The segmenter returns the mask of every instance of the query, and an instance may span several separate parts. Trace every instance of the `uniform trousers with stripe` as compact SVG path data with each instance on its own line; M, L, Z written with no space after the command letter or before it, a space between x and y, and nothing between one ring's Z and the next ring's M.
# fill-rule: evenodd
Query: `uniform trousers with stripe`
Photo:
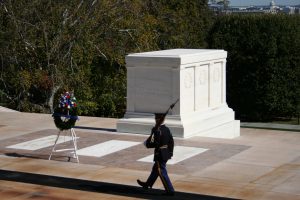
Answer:
M172 184L169 178L166 167L166 162L160 161L155 161L155 162L152 169L151 173L146 183L152 188L153 185L158 177L159 176L167 193L171 193L174 192L174 189Z

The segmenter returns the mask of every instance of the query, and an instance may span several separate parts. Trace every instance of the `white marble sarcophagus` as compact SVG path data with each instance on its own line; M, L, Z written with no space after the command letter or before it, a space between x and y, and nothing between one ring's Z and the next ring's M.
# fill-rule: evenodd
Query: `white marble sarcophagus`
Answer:
M149 134L154 123L154 113L162 113L166 111L170 105L179 98L179 101L166 117L166 125L171 129L173 136L178 137L204 136L222 138L233 138L240 135L240 122L234 119L234 111L226 104L226 62L227 52L223 50L195 49L172 49L167 50L130 54L126 56L127 78L127 108L124 118L118 120L117 125L117 132L123 132Z

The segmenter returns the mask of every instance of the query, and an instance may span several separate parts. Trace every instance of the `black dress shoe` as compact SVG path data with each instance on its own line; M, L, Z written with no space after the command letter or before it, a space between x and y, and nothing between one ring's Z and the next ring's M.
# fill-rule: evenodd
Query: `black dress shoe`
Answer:
M137 182L139 185L143 187L143 189L148 189L148 186L146 182L143 182L138 179Z

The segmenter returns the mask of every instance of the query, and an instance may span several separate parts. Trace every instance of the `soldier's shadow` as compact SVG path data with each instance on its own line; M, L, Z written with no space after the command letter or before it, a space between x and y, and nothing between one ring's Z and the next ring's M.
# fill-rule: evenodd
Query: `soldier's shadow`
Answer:
M94 181L62 177L46 175L30 173L20 172L5 170L0 170L0 180L4 180L16 182L20 182L41 185L62 188L100 193L109 194L120 196L137 198L140 199L171 199L182 200L186 199L193 200L210 200L231 199L229 198L211 196L182 192L176 192L175 196L164 196L164 191L157 189L150 189L146 190L140 187L136 186L127 185L112 183Z

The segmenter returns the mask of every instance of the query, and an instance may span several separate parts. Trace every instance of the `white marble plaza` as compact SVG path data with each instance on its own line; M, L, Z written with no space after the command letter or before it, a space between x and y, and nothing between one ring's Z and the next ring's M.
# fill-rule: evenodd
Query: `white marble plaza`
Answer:
M149 134L151 128L154 124L153 114L158 112L161 113L165 112L172 103L179 99L179 101L174 108L167 116L166 121L167 126L171 129L173 136L187 138L195 135L222 138L233 138L240 135L240 122L234 118L234 111L226 104L226 64L227 52L223 50L199 49L172 49L168 50L130 54L126 57L127 77L127 108L125 116L117 122L117 132L124 132L144 134Z
M137 184L136 179L146 180L149 175L153 163L136 161L142 158L153 154L153 149L145 149L142 143L138 145L100 158L87 156L79 156L80 164L76 163L74 159L69 160L63 155L57 155L50 162L47 158L51 147L33 151L5 148L8 146L52 135L56 136L58 131L55 126L51 115L38 113L0 112L0 148L1 152L0 159L1 171L0 200L22 200L37 199L41 200L60 199L71 199L75 200L90 199L151 199L155 198L168 199L160 195L165 191L159 179L151 190L145 191ZM203 198L214 199L253 199L290 200L299 199L300 190L300 135L296 126L283 125L274 129L274 123L249 125L245 128L241 128L241 136L233 140L198 137L186 139L175 138L175 146L201 147L209 150L172 165L168 165L169 176L177 192L173 199L199 199ZM125 134L102 129L115 130L117 119L113 118L88 117L82 116L77 126L84 127L94 127L96 130L75 129L78 137L78 147L82 148L112 140L142 142L148 137L135 134ZM135 190L128 195L126 188ZM67 186L74 185L73 189ZM75 180L79 184L74 184Z

